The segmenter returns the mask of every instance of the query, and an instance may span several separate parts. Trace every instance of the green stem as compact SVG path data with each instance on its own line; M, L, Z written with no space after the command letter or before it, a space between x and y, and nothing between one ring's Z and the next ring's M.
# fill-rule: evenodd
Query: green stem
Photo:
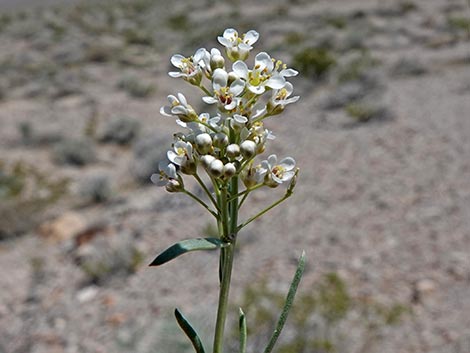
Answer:
M209 208L210 207L195 195L189 191L187 190L183 190L184 193L189 196L201 205L216 218L218 219L219 218L218 214Z
M221 255L223 259L222 263L221 282L218 307L214 340L214 344L213 353L223 353L223 345L224 331L227 312L230 286L234 255L235 245L235 241L228 246L221 249Z
M223 188L219 199L222 212L222 224L219 230L220 235L230 242L230 245L221 249L220 260L220 280L221 280L217 315L214 339L214 353L223 353L224 332L227 313L229 293L230 287L233 264L236 239L238 216L238 186L238 177L234 176L230 181L229 185ZM228 199L227 190L231 197Z
M237 231L239 231L247 225L256 219L260 217L266 213L270 210L284 201L291 196L291 193L286 193L283 197L266 208L257 214L253 216L246 221L240 225L238 226Z
M205 184L199 176L200 175L196 174L194 176L200 185L201 187L205 192L213 204L216 209L220 212L216 201L210 192Z

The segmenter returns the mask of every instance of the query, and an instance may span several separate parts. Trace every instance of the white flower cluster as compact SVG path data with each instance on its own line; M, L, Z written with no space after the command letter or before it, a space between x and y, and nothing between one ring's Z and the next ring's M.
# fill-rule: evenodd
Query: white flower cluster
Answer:
M265 160L255 164L255 157L264 152L267 141L274 138L273 133L264 127L264 119L282 113L287 105L298 100L298 96L291 96L294 88L287 78L297 75L297 71L288 68L281 61L271 58L267 52L261 52L256 55L252 67L246 63L253 45L259 39L259 34L253 29L240 36L235 29L226 29L217 41L225 47L226 59L219 49L214 48L209 51L203 48L197 50L193 56L187 57L177 54L171 58L171 63L179 70L168 74L173 77L181 78L202 90L203 94L202 100L209 105L218 109L212 115L207 112L198 113L188 102L185 96L180 93L168 96L169 105L162 107L160 111L163 115L176 118L177 123L188 131L184 133L177 133L171 150L167 152L168 161L159 163L159 173L152 175L152 181L160 185L164 185L169 192L184 191L182 174L192 175L198 178L198 170L205 169L215 187L222 188L233 177L239 177L248 190L263 186L275 187L292 179L296 172L294 159L289 157L277 161L276 155L271 155Z

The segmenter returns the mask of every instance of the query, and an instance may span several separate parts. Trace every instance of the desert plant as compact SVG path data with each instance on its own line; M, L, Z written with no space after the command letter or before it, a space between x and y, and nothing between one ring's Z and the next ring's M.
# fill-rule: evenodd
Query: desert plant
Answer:
M102 203L107 201L111 198L112 194L109 177L101 174L97 174L87 178L80 183L78 192L80 196L88 202L95 203Z
M333 66L336 65L336 61L331 51L325 48L321 47L308 47L294 55L293 61L293 65L297 67L304 75L311 76L315 78L320 78L324 77Z
M0 161L0 215L0 239L9 237L26 232L36 225L41 219L45 207L53 204L66 194L68 189L68 180L63 178L55 178L51 177L32 166L23 162L7 163Z
M185 133L176 133L172 147L167 153L168 160L159 163L159 172L151 176L152 181L166 188L168 192L182 193L190 197L213 217L217 225L217 236L183 240L164 251L149 265L159 266L189 251L204 250L216 250L220 252L219 271L220 287L213 346L213 353L222 353L224 348L225 326L237 235L241 230L290 197L293 193L299 171L293 158L287 157L280 160L273 154L259 163L255 163L256 157L264 152L273 135L264 125L268 118L283 113L287 105L296 102L300 97L291 97L294 88L287 78L297 75L297 71L289 68L279 60L272 59L268 53L262 52L256 55L253 68L249 68L246 61L254 44L260 35L253 29L240 36L235 29L226 29L218 39L225 48L225 58L218 49L200 49L190 58L177 54L171 58L171 63L179 70L169 73L173 77L179 77L202 91L204 103L217 107L217 115L212 117L206 112L198 114L183 94L168 95L169 105L162 107L160 111L163 115L177 119L178 124L190 130ZM239 211L251 193L259 189L274 190L282 184L287 185L287 189L279 199L244 221L239 221ZM265 346L264 352L269 353L273 350L286 320L305 266L304 252L300 258L296 272L273 333ZM184 316L176 308L175 313L177 321L192 343L196 353L205 353L202 341ZM239 353L246 353L247 331L245 315L240 308L239 331L240 342ZM185 188L184 177L193 177L205 197L201 197ZM226 71L231 65L232 71Z
M96 158L95 150L93 144L89 140L85 139L69 139L60 142L54 146L53 155L56 162L60 164L67 164L77 166L82 166L94 162Z
M129 96L136 98L145 98L149 96L155 92L155 86L152 84L144 82L136 77L132 76L125 76L118 82L117 87L122 90L128 93Z
M114 143L122 145L127 145L134 141L137 137L140 129L140 125L137 120L126 116L122 116L113 119L106 123L100 137L100 142L110 143Z

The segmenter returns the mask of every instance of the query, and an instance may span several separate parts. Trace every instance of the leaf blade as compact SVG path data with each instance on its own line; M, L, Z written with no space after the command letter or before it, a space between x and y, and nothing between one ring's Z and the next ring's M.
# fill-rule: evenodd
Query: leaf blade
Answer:
M263 353L271 353L272 350L278 339L286 321L289 312L296 294L298 286L302 277L305 267L305 251L303 251L299 259L297 268L293 279L288 292L283 309L279 318L275 329Z
M196 352L197 353L205 353L205 351L201 341L198 335L191 325L178 309L176 308L174 313L177 321L181 328L185 333L190 340Z
M200 250L215 250L219 248L226 246L220 239L216 238L194 238L181 241L171 246L158 255L148 266L159 266L176 258L188 252Z

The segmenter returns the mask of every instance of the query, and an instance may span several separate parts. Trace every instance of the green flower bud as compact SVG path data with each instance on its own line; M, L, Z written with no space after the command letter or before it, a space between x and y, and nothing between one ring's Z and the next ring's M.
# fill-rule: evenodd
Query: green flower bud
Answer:
M240 151L242 155L245 159L250 159L255 156L256 152L256 147L257 149L256 143L250 140L246 140L240 144Z

